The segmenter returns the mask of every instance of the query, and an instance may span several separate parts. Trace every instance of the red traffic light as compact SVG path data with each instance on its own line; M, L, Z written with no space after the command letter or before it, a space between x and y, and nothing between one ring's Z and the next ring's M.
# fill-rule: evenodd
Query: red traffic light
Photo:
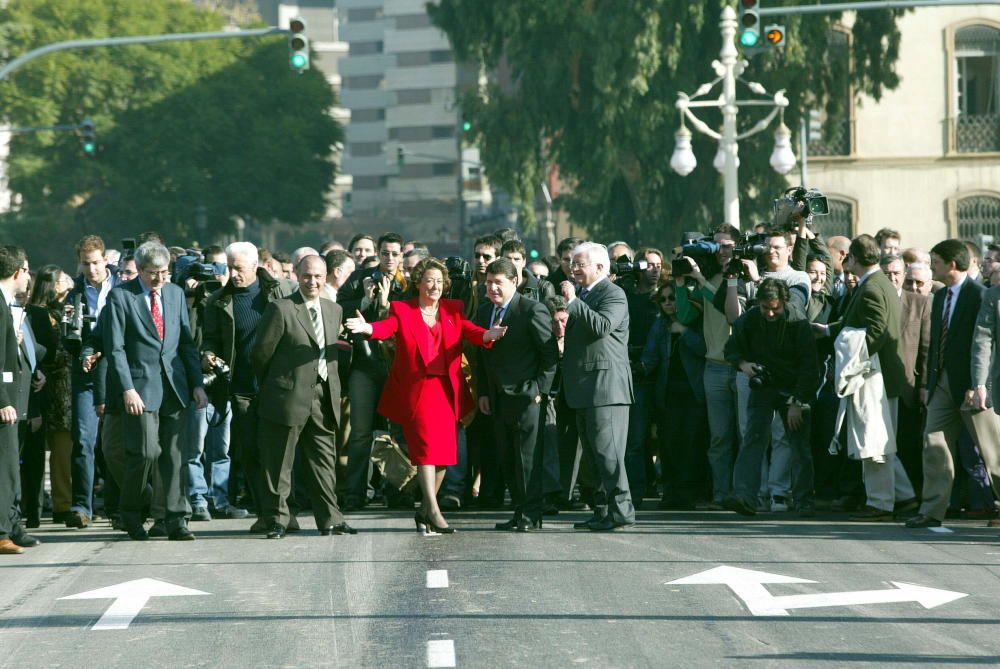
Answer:
M740 0L741 6L745 9L750 9L755 8L758 4L758 0Z
M289 28L291 32L296 33L300 33L305 31L306 27L305 21L300 17L295 17L290 20L289 24Z

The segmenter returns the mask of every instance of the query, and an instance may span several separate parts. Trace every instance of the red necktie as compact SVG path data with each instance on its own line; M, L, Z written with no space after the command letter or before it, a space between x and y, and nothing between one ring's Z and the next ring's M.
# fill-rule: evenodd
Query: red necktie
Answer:
M157 291L154 289L150 289L150 305L151 315L158 334L162 341L164 338L164 322L157 298Z

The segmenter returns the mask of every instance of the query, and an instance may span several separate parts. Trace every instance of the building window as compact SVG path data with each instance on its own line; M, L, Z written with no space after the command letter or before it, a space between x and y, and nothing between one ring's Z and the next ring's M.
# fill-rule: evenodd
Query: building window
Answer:
M378 156L384 152L384 148L382 142L357 142L349 144L349 148L350 156L356 158Z
M354 175L352 188L354 191L365 190L374 190L386 188L387 184L387 177L383 175L360 176Z
M431 89L403 89L396 92L396 98L397 105L419 105L431 103L432 93Z
M424 28L432 26L429 14L423 13L421 14L414 14L397 16L395 25L397 30L404 30Z
M349 54L353 56L359 56L380 54L383 53L384 47L383 41L373 41L369 42L351 42L349 46Z
M347 10L347 18L348 22L366 22L378 20L382 18L382 8L355 8Z
M838 107L843 107L843 112L840 119L829 119L826 109L814 108L809 111L808 155L812 157L835 156L846 156L852 154L852 126L853 96L849 80L850 66L850 34L843 30L833 29L828 32L828 67L832 76L837 80L841 91Z
M351 123L366 123L383 121L385 120L386 112L384 108L375 108L371 109L358 109L352 110L350 119Z
M349 76L343 78L343 88L346 90L365 90L378 89L384 87L384 75L371 75Z
M974 25L958 29L955 33L955 103L956 129L955 146L959 153L1000 152L1000 30L986 25Z
M1000 196L988 195L983 194L966 197L957 202L957 237L964 240L979 240L981 235L989 236L995 239L1000 239Z
M856 218L855 205L850 201L828 198L830 213L824 216L815 216L813 220L813 230L828 239L833 236L842 236L853 239L854 222Z
M443 139L450 138L455 136L455 126L445 125L443 126L432 126L432 137L435 139Z
M401 52L397 54L397 66L401 68L406 67L422 67L430 64L447 63L453 62L453 58L450 50L445 49L443 50Z

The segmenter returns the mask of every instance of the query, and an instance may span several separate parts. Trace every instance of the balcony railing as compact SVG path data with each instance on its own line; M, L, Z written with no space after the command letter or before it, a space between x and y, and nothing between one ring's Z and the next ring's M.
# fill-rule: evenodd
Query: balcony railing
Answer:
M810 138L808 148L809 156L814 157L839 156L848 156L851 152L851 143L852 121L848 118L836 123L823 123L822 136L818 138Z
M956 121L956 148L959 153L971 153L1000 152L1000 114L988 114L974 115L966 114L958 117Z

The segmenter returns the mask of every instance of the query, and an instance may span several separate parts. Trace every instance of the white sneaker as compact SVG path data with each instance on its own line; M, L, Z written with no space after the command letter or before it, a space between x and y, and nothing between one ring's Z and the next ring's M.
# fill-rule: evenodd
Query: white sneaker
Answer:
M779 496L772 497L772 499L770 507L772 512L786 512L789 510L789 506L787 502L787 498Z

